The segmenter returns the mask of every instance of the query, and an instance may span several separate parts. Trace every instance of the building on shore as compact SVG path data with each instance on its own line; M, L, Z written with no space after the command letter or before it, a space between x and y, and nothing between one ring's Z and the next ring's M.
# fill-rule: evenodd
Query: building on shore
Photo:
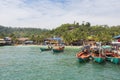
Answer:
M5 41L4 39L0 39L0 46L4 46L6 42Z
M30 40L28 40L23 43L25 44L27 45L28 44L34 44L34 42Z
M112 37L115 39L115 42L120 42L120 35Z
M83 40L77 40L70 43L70 44L74 46L79 46L83 44Z
M63 44L63 42L62 38L58 37L53 37L55 38L46 38L44 41L45 46L47 44Z
M4 38L5 42L5 45L12 45L12 39L10 37L6 37Z
M29 40L29 38L26 38L22 37L24 38L17 38L17 44L24 44L26 40L27 42Z
M23 38L25 37L21 38L18 38L17 40L17 44L26 44L24 45L30 44L34 44L34 41L32 41L28 38Z

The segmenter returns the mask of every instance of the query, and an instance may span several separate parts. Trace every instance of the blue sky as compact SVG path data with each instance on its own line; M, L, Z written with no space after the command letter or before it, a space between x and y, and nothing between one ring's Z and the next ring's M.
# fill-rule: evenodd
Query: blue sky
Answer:
M0 0L0 25L16 27L32 27L43 28L52 29L57 27L65 23L72 23L75 21L79 22L81 25L82 21L89 22L93 25L106 25L106 24L111 26L114 25L120 25L120 0Z

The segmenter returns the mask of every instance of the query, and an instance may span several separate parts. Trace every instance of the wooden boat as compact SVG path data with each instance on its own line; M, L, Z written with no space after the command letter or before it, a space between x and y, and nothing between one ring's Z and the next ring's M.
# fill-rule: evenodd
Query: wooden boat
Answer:
M42 47L39 49L42 51L48 51L52 50L52 48L48 48Z
M115 64L119 64L120 62L120 56L116 57L118 56L107 56L107 61L109 61Z
M64 47L56 47L58 48L53 48L53 52L57 53L62 52L64 51Z
M105 53L104 55L103 50L101 46L98 47L93 49L91 55L91 56L93 60L94 61L98 63L102 63L105 62Z
M119 64L120 62L120 57L112 57L111 60L111 62L115 64Z
M77 57L79 62L86 62L90 60L90 54L89 53L81 52L79 53L77 53L76 56Z
M114 53L113 52L105 51L106 59L106 60L111 62L112 57L114 57Z
M100 53L99 54L93 53L91 54L93 55L91 55L94 61L98 63L103 63L105 60L105 56Z
M104 51L104 53L106 57L106 60L109 61L111 59L107 57L108 56L112 54L110 51L111 51L112 47L108 45L104 46L102 46L102 48Z
M107 46L104 46L105 55L106 55L106 60L111 62L115 64L119 64L120 62L120 55L116 53L118 52L116 50L112 50L112 47L109 47L105 48Z
M120 62L120 57L117 53L109 52L110 53L106 52L106 60L111 62L115 64L119 64Z

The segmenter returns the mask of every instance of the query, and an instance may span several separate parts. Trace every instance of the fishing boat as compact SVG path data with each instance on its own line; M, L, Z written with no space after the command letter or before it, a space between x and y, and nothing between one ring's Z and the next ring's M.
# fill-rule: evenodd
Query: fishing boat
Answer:
M79 62L86 62L90 60L90 54L85 52L80 52L76 54L76 58L77 57Z
M102 48L104 51L106 58L107 62L108 61L112 58L109 58L113 55L112 51L111 53L112 47L108 45L104 46L102 46Z
M103 47L105 52L106 58L106 60L111 62L115 64L119 64L120 62L120 55L119 55L117 50L113 49L113 51L111 46L105 46Z
M56 53L63 52L64 51L64 47L55 47L54 49L53 47L53 52Z
M106 56L106 60L111 62L115 64L119 64L120 62L120 55L119 55L115 52L109 52L107 51L105 52Z
M112 59L111 57L111 62L115 64L119 64L120 62L120 57L113 57Z
M49 45L47 46L40 47L40 50L43 51L48 51L52 50L52 46Z
M94 61L98 63L102 63L105 62L106 56L105 58L105 53L103 51L102 47L100 46L97 48L93 49L92 54L91 55Z
M90 52L90 46L88 45L83 45L85 46L81 47L81 51L80 52L76 54L76 58L77 57L79 62L86 62L90 60L90 55L91 57Z
M99 53L100 54L92 53L92 55L91 55L94 61L98 63L103 63L105 60L105 56Z
M91 51L92 51L91 54L91 56L93 60L94 61L98 63L102 63L105 62L105 55L101 46L101 42L100 42L96 45L98 46L93 47Z
M51 48L42 48L41 46L40 50L43 51L49 51L53 49Z

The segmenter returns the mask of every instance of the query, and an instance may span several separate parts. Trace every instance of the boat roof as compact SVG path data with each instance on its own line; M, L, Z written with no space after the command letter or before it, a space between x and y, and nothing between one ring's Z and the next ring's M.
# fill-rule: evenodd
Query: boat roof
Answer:
M106 45L101 47L105 49L112 48L112 46Z
M120 45L120 42L111 42L111 44L116 44Z
M112 38L119 39L120 37L120 35L116 36L115 36Z
M56 41L63 40L61 38L57 37L55 38L46 38L49 40L58 40Z

